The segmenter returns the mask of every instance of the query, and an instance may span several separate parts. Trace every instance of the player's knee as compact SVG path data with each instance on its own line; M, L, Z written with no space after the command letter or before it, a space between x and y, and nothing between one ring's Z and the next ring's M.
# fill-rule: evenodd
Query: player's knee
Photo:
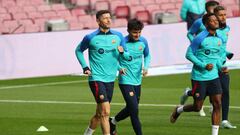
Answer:
M213 108L219 110L220 110L221 106L221 101L217 102L214 102L213 104Z
M109 117L110 115L110 110L103 110L101 113L101 117Z
M94 117L99 120L100 120L101 116L100 112L99 114L98 112L97 115L96 113Z

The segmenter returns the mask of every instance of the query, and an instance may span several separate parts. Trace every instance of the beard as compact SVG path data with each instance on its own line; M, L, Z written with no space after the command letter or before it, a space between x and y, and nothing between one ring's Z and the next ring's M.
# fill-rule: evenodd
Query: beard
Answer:
M223 23L219 22L219 28L225 28L226 26L226 22Z
M101 27L103 29L108 29L111 28L103 24L100 24L99 27Z

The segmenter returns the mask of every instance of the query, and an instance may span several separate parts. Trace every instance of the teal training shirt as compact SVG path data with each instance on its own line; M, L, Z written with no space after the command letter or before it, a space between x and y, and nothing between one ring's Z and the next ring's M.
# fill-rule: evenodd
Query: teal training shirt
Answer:
M142 76L143 58L144 60L144 69L148 69L150 61L150 56L148 44L147 40L143 37L141 36L138 41L133 41L127 36L126 38L125 36L126 44L129 54L130 55L128 60L122 57L120 57L120 65L122 68L126 68L126 75L120 74L119 75L119 84L138 85L140 85L142 81Z
M183 0L183 3L181 8L180 15L182 19L182 20L186 21L187 16L187 12L190 12L196 14L203 14L205 11L205 6L206 0Z
M227 43L228 39L228 34L230 30L230 28L231 27L227 26L226 27L218 29L217 32L218 35L221 36L222 40L223 38L223 45L220 47L222 47L221 54L220 53L222 63L225 63L226 61L226 57L228 53L231 53L227 51L226 48Z
M190 41L191 42L192 42L196 35L205 30L206 30L206 28L203 23L202 20L202 18L200 18L195 21L194 22L191 26L189 30L188 31L187 36Z
M83 69L88 67L84 58L83 52L87 49L88 49L89 60L90 68L92 74L93 75L89 76L89 81L113 82L116 78L117 71L119 67L118 58L119 60L119 55L120 55L117 49L118 46L123 46L125 52L127 52L127 50L125 46L125 43L124 38L121 33L118 32L110 29L107 33L104 33L99 29L85 36L81 42L77 47L75 51L77 58L81 65Z
M192 70L192 78L193 80L202 81L206 81L215 79L219 77L218 75L218 71L222 68L222 64L220 60L220 54L221 48L223 44L222 38L217 35L210 35L210 33L206 30L197 35L197 36L193 41L190 46L189 46L186 54L186 58L192 62L194 64ZM208 64L213 64L213 69L209 71L206 69L206 65Z

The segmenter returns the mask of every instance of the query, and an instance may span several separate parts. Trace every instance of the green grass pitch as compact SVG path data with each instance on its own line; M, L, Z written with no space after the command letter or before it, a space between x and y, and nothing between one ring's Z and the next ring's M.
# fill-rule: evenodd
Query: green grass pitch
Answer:
M94 100L92 94L89 89L87 84L86 77L72 76L59 76L57 77L46 77L26 79L6 80L0 81L0 135L82 135L89 122L90 118L94 113L95 109ZM143 135L207 135L211 134L211 119L208 107L204 108L208 115L205 117L198 116L198 113L183 113L175 124L170 124L169 119L170 115L175 105L179 104L179 98L185 87L190 86L190 74L180 74L176 75L170 75L147 77L143 79L140 112L140 118L142 123ZM240 131L240 103L239 99L240 93L240 70L231 70L230 73L231 80L230 91L231 96L230 101L231 109L230 107L229 120L239 128L236 129L221 129L220 127L219 135L239 135ZM111 107L111 116L115 115L120 109L124 107L124 101L116 81L113 99ZM120 122L117 127L119 135L133 135L134 133L129 118ZM47 132L35 132L42 125L46 127L50 130ZM101 135L100 125L96 130L95 135ZM206 98L205 106L209 106L209 100ZM188 103L192 102L192 98L189 98Z

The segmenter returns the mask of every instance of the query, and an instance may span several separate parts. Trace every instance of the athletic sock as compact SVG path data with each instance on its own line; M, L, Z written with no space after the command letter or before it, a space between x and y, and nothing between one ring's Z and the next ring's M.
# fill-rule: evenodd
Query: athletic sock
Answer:
M177 109L177 113L179 113L179 114L183 112L183 107L185 106L181 105L183 106L179 106Z
M92 135L95 130L94 130L89 127L85 130L84 135Z
M212 135L218 135L219 127L219 125L212 125Z

